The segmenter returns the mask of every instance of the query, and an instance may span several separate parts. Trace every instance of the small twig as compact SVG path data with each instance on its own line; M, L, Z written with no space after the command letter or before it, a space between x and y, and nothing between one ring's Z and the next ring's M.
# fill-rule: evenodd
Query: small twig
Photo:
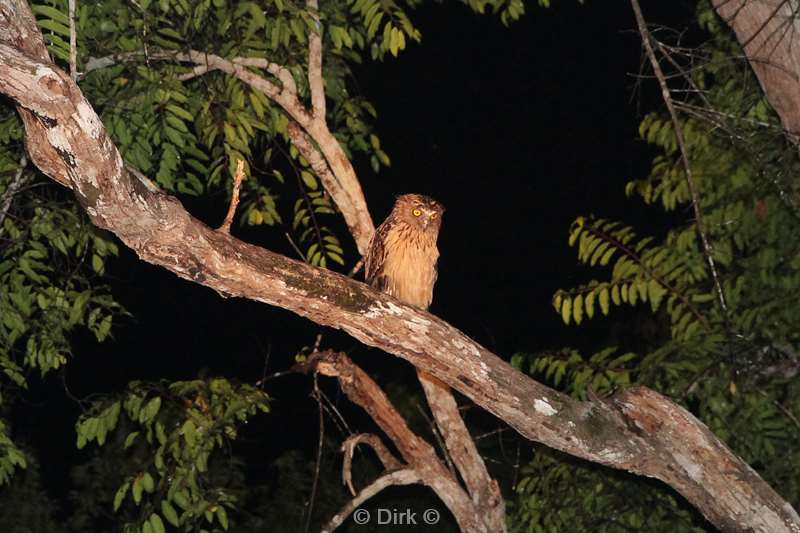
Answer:
M244 178L244 162L238 159L236 172L234 178L232 196L228 211L224 221L217 231L229 234L231 225L239 202L239 197L241 185Z
M509 430L509 427L499 427L497 429L480 434L473 437L474 440L477 441L485 438L490 437L496 434L500 434Z
M675 132L677 143L681 153L681 157L692 202L697 230L702 243L704 252L723 313L727 316L727 305L713 256L713 247L707 235L700 205L699 195L695 184L683 133L682 127L678 119L677 115L664 74L654 52L651 41L652 37L646 25L638 0L631 0L631 3L645 50L660 86L663 99L671 118Z
M323 337L323 333L321 330L317 335L313 347L312 352L318 352Z
M285 231L284 234L290 244L294 250L298 255L299 259L304 262L306 262L305 256L297 245L292 237L288 231Z
M789 409L784 406L777 400L773 400L774 405L786 416L800 429L800 421ZM759 391L764 397L769 398L768 394L763 391Z
M324 418L322 401L319 388L318 379L318 373L314 372L314 384L313 395L317 401L318 405L319 434L317 454L315 468L315 472L312 484L311 494L308 503L305 527L304 531L307 533L310 529L313 509L316 497L320 474L324 437Z
M358 260L358 261L349 272L347 276L350 278L352 278L360 271L364 264L364 261L363 256L362 258Z
M75 21L76 0L69 0L68 2L69 34L70 53L69 57L70 75L73 81L77 81L79 77L77 66L77 43Z
M263 385L267 378L267 372L269 365L270 355L271 357L272 344L269 344L265 355L261 379L257 382L257 386L261 387L263 390Z
M27 165L27 157L23 154L19 161L19 166L14 177L8 187L0 198L0 234L3 230L3 224L11 205L13 198L17 193L28 178L24 171Z
M337 425L342 434L350 436L354 433L350 427L342 414L339 410L326 394L320 389L320 396L324 401L323 407L330 417Z
M386 474L378 478L365 488L334 515L327 524L322 527L321 533L331 533L336 529L346 520L349 515L363 503L387 487L397 485L407 485L420 482L421 478L414 469L402 469Z
M457 477L456 469L449 451L438 426L432 418L428 416L425 411L419 403L415 402L415 406L421 415L426 421L430 427L432 433L443 455L448 468L453 477Z

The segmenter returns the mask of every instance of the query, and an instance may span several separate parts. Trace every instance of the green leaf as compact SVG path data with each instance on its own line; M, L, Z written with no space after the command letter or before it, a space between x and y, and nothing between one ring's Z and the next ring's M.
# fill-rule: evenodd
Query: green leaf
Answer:
M165 518L171 525L175 527L179 527L180 521L177 512L173 506L167 500L163 499L161 502L161 511Z
M564 297L561 309L561 314L563 322L568 325L570 323L572 307L572 303L570 297Z
M144 472L142 479L142 486L145 491L149 493L154 492L155 488L155 483L153 478L148 472Z
M573 305L573 317L576 325L580 325L582 321L583 317L583 294L579 294L574 298Z
M153 419L159 411L161 404L161 397L155 397L150 400L141 411L139 415L139 421L142 423L146 423Z
M219 522L223 529L227 531L229 526L227 513L225 509L222 505L219 505L216 510L215 513Z
M130 433L129 433L124 443L124 449L128 448L134 443L136 439L139 435L139 431L134 431Z
M120 507L123 500L127 493L130 486L130 481L126 481L116 492L113 502L113 509L115 513Z
M189 447L192 448L196 445L197 437L196 430L196 426L192 420L186 420L181 428L181 432Z
M165 527L163 522L158 514L152 513L150 516L148 521L151 526L153 533L165 533Z
M138 505L140 504L142 498L143 492L142 479L138 475L133 482L132 490L132 494L134 502Z
M31 10L36 14L43 15L51 19L61 23L65 26L69 26L69 19L67 14L61 12L55 8L47 5L31 4Z
M301 176L302 180L307 187L312 190L317 190L318 184L316 179L313 174L309 172L304 170L305 171L301 171Z

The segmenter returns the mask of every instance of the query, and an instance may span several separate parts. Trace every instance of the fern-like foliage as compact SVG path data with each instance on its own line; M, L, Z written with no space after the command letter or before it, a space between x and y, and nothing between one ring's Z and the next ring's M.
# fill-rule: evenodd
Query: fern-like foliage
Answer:
M706 271L692 234L687 232L680 236L679 252L668 247L652 245L653 237L637 238L633 228L614 221L579 217L571 227L569 244L578 248L578 261L590 266L612 266L610 279L606 281L594 281L568 291L559 291L554 295L553 304L567 325L571 320L580 325L584 317L593 318L596 304L604 315L608 315L612 306L627 304L634 306L639 302L648 302L651 310L656 313L664 303L671 318L674 338L690 339L696 333L709 327L700 306L714 297L709 293L701 292L699 282L706 279Z

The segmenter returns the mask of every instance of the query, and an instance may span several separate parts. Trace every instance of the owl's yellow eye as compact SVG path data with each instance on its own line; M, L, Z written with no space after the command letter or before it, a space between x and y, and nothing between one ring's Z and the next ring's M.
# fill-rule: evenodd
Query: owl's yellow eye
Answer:
M421 210L417 209L414 209L412 212L412 213L415 217L419 217L422 213Z
M436 213L432 213L429 218L432 220L437 218L437 214Z

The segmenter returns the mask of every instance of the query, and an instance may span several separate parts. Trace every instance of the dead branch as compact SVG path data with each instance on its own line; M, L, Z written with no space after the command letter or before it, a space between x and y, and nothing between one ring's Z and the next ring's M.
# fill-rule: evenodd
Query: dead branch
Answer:
M321 533L331 533L340 526L349 515L363 503L387 487L395 485L407 485L417 483L421 480L420 476L412 469L405 469L388 473L380 477L374 481L351 500L321 529Z
M385 470L389 471L398 469L402 467L402 463L391 453L378 436L373 434L361 433L362 434L353 435L346 439L341 447L343 454L343 459L342 478L343 484L347 485L351 493L355 496L356 492L353 486L352 481L351 470L352 460L355 448L359 444L366 444L370 446L381 461Z
M663 100L670 115L680 153L695 216L695 222L703 247L704 254L713 282L722 311L727 316L728 310L724 292L720 281L713 254L713 245L708 237L700 204L699 194L694 179L682 127L677 115L663 71L653 49L652 39L641 10L638 0L631 0L631 3L645 50L660 86Z
M363 408L395 445L406 463L411 468L419 475L421 482L430 487L450 510L462 531L489 531L485 525L470 497L439 459L433 447L410 430L402 416L396 411L380 387L362 370L354 364L345 354L329 351L313 354L309 358L309 363L321 374L337 378L342 389L350 400Z

